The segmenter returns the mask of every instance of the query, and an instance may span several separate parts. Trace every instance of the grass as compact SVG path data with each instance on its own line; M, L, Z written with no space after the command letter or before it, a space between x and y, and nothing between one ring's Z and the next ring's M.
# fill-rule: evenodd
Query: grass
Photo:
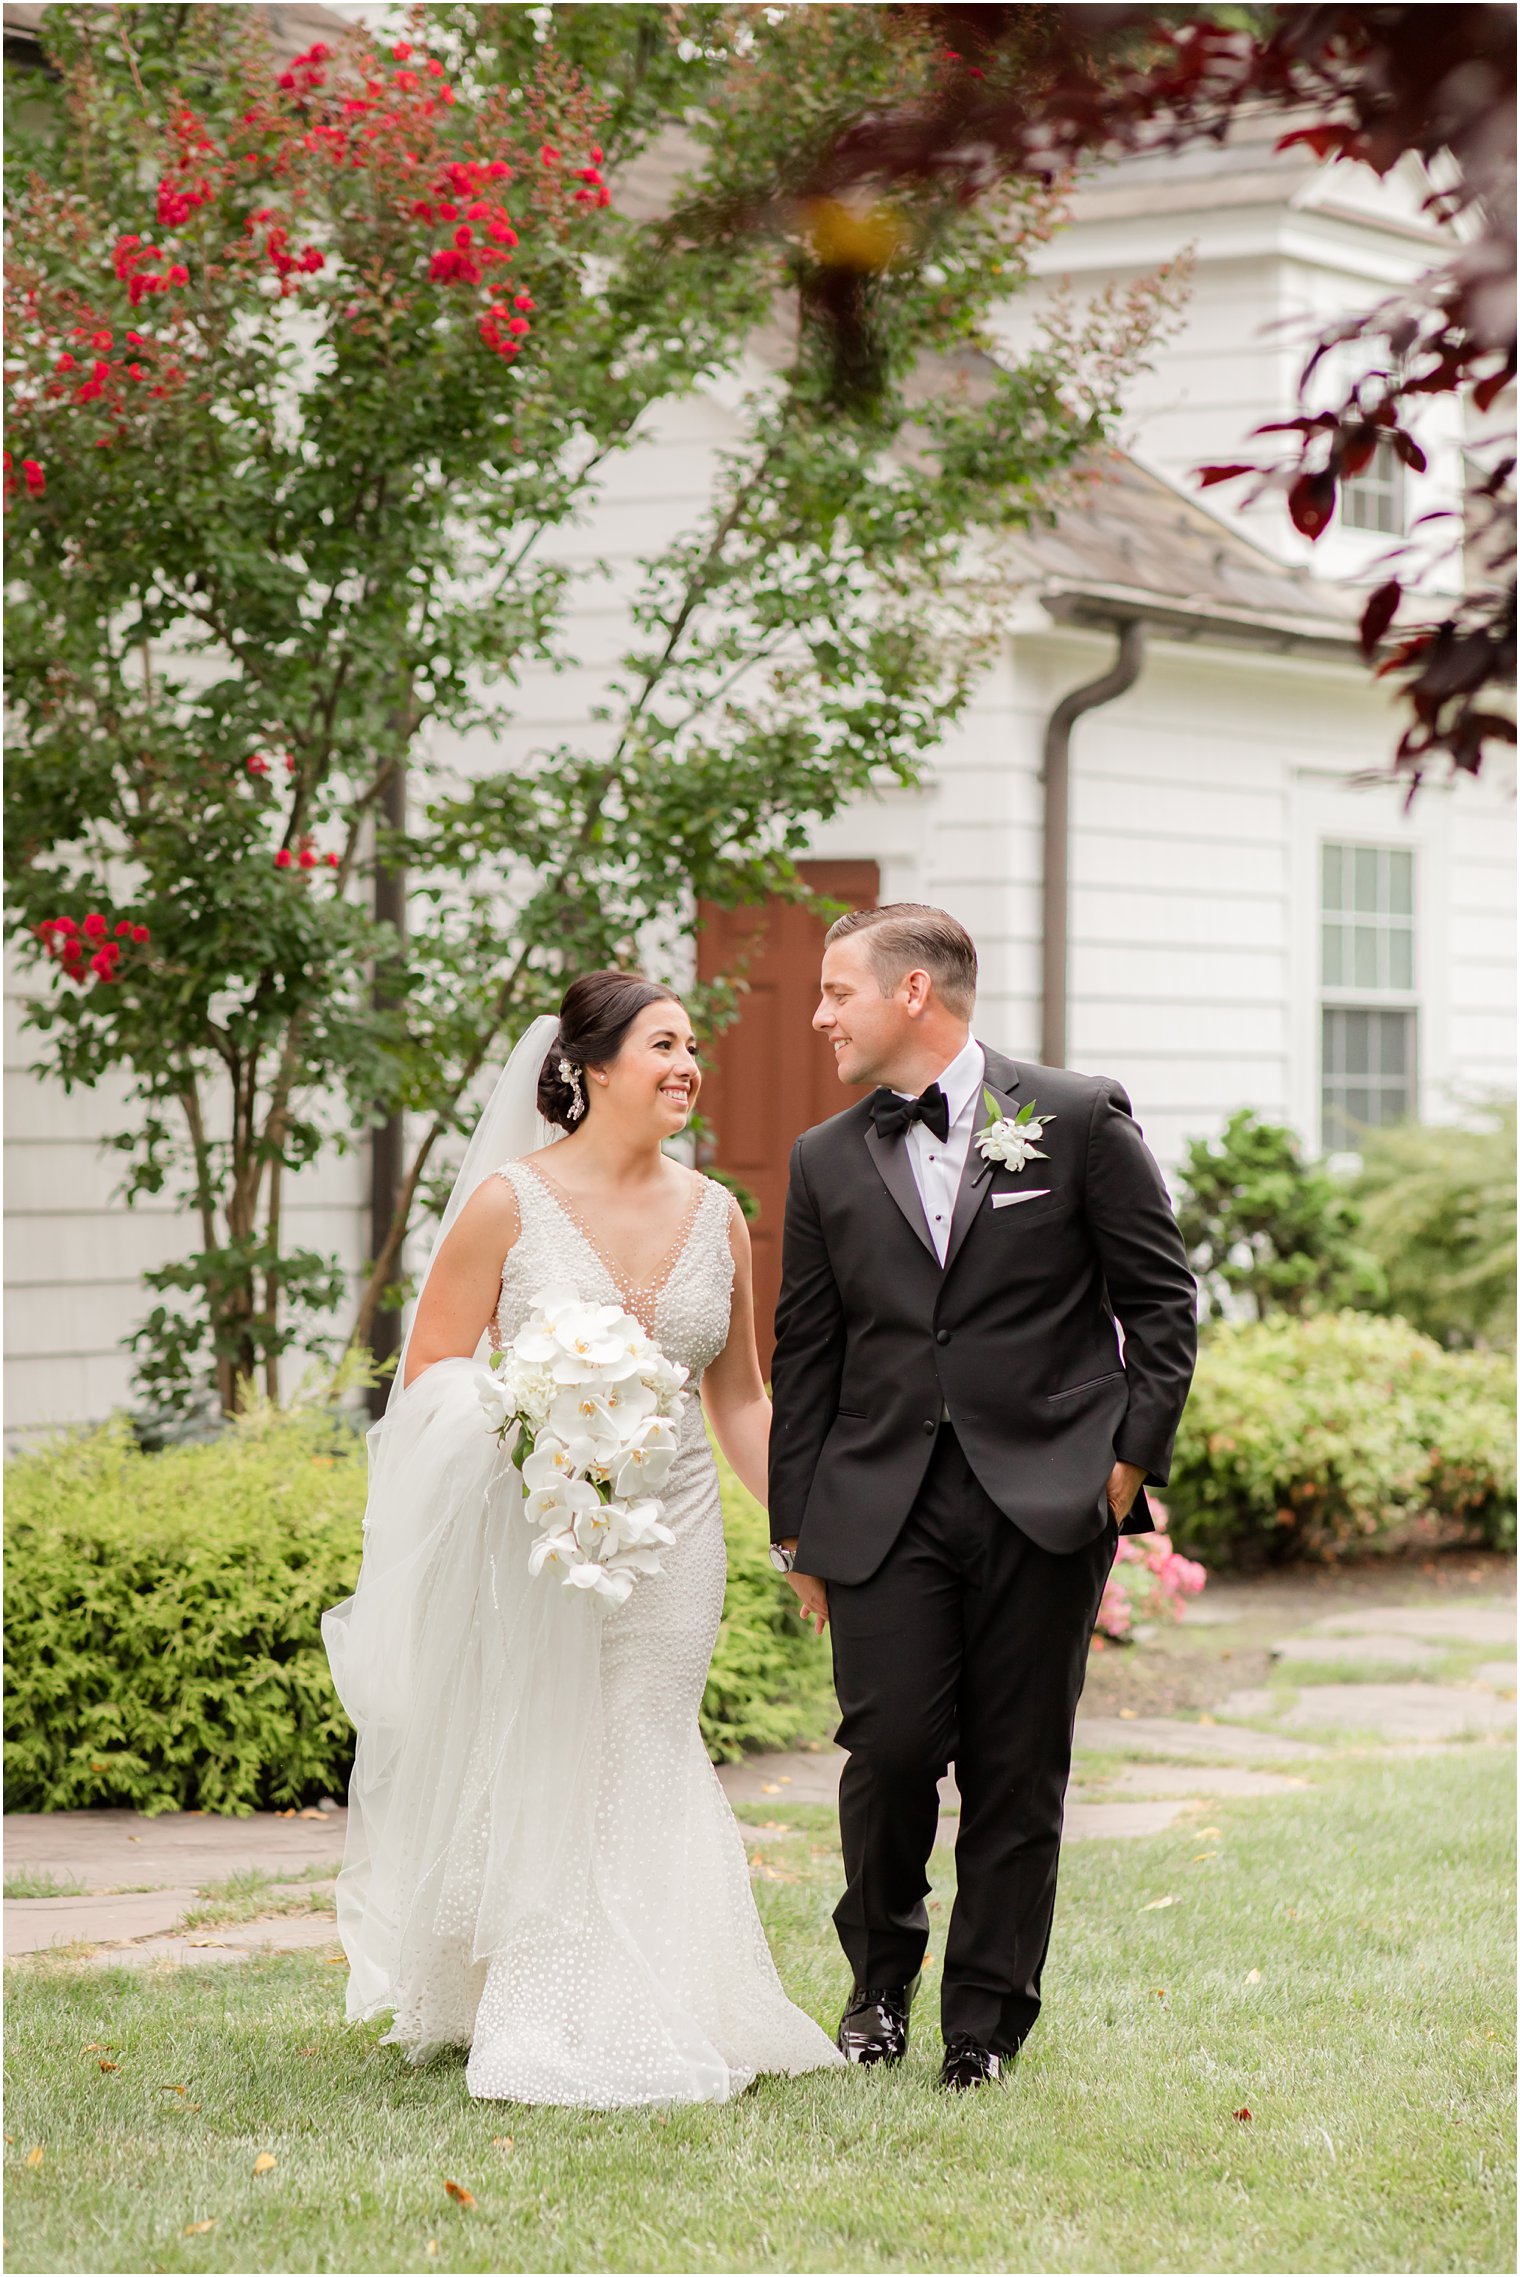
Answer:
M21 1869L4 1877L3 1896L5 1900L32 1900L79 1896L87 1893L88 1885L78 1877L59 1877L46 1870Z
M1513 2266L1512 1755L1493 1746L1420 1758L1343 1760L1291 1798L1212 1804L1188 1826L1139 1842L1081 1842L1067 1852L1044 2018L1005 2090L950 2104L936 2091L932 1994L921 2003L911 2059L898 2074L767 2080L729 2106L592 2116L469 2101L459 2054L414 2071L369 2028L342 2025L341 1972L304 1953L205 1970L86 1972L49 1959L12 1970L7 2014L12 2069L5 2153L9 2263L16 2270L1505 2270ZM828 1917L838 1883L831 1814L788 1804L746 1812L764 1921L791 1994L832 2025L844 1980ZM937 1858L933 1946L942 1950L952 1864ZM450 2201L446 2177L473 2192L473 2208Z
M335 1902L331 1887L335 1873L332 1864L315 1863L298 1870L276 1874L259 1868L246 1868L221 1881L203 1884L197 1902L184 1913L180 1926L185 1929L232 1925L273 1916L335 1914ZM295 1886L314 1883L326 1885L318 1889L305 1889Z

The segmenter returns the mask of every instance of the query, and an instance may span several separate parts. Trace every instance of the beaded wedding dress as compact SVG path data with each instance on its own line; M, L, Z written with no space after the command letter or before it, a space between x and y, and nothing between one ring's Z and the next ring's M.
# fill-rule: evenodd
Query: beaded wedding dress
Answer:
M350 1966L350 2018L394 2012L387 2037L418 2060L442 2044L469 2046L466 2082L473 2096L597 2108L729 2099L762 2073L800 2073L844 2060L820 2027L785 1997L756 1912L741 1835L702 1743L697 1718L724 1597L725 1555L717 1476L695 1387L727 1339L733 1274L727 1191L702 1178L666 1267L646 1288L626 1285L548 1172L517 1160L500 1167L516 1195L521 1229L506 1261L491 1342L510 1340L546 1285L635 1312L668 1357L691 1371L678 1455L661 1497L675 1542L614 1612L526 1567L531 1536L477 1402L480 1360L446 1360L422 1372L394 1412L409 1428L367 1543L359 1590L323 1623L339 1691L360 1732L338 1916ZM440 1524L415 1515L418 1496L446 1514Z

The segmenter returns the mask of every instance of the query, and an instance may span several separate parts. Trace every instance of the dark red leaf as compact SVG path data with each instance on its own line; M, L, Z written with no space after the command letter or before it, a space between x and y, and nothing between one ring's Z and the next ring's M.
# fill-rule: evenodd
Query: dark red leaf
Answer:
M1243 2106L1232 2113L1232 2117L1238 2122L1250 2122L1253 2117L1249 2107Z
M1231 480L1258 471L1255 467L1244 464L1226 464L1203 467L1195 470L1201 488L1206 488L1227 480Z
M1334 516L1337 492L1336 478L1332 472L1322 472L1302 475L1293 483L1288 496L1289 512L1295 527L1312 540L1317 540Z
M1425 455L1413 438L1401 429L1393 429L1389 438L1395 451L1404 464L1417 473L1425 471L1428 463Z
M1359 638L1363 654L1370 657L1390 625L1402 598L1402 586L1399 580L1393 579L1386 582L1373 591L1366 602L1360 623Z

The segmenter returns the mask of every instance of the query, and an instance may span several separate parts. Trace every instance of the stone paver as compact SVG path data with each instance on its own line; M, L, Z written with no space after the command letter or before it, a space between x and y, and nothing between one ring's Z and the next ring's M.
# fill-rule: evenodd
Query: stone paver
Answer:
M6 1871L46 1872L99 1890L135 1885L199 1887L249 1869L297 1871L311 1864L330 1864L335 1872L342 1856L347 1811L336 1809L290 1819L266 1812L236 1819L204 1813L169 1813L155 1818L121 1810L5 1815L3 1826Z
M1516 1606L1512 1600L1488 1599L1422 1607L1389 1607L1329 1615L1314 1627L1327 1634L1375 1633L1435 1639L1451 1642L1500 1645L1515 1642L1517 1634Z
M1476 1681L1499 1692L1515 1692L1517 1683L1517 1664L1513 1661L1492 1661L1480 1664L1474 1673Z
M1346 1635L1312 1630L1281 1638L1272 1647L1273 1657L1284 1661L1306 1661L1326 1665L1339 1664L1417 1669L1443 1658L1443 1646L1411 1636L1369 1630Z
M197 1897L194 1888L177 1888L107 1897L77 1896L4 1902L4 1952L7 1957L37 1952L82 1941L126 1941L175 1928Z
M1331 1727L1393 1741L1447 1741L1471 1733L1482 1733L1514 1728L1516 1705L1484 1690L1412 1682L1405 1684L1370 1683L1303 1687L1280 1719L1282 1727ZM1242 1691L1221 1702L1218 1713L1249 1719L1274 1712L1280 1696L1260 1691Z
M1067 1840L1139 1838L1163 1831L1189 1808L1188 1798L1176 1799L1106 1801L1067 1800L1063 1833Z
M334 1920L307 1916L271 1920L177 1935L149 1937L129 1945L99 1947L87 1956L92 1965L140 1967L163 1961L183 1965L218 1964L244 1961L260 1952L301 1950L330 1951L336 1957L342 1953Z
M780 1808L787 1804L834 1804L837 1800L839 1780L846 1753L835 1746L812 1753L760 1754L718 1767L718 1777L731 1803L771 1802Z
M1236 1765L1157 1763L1123 1766L1110 1783L1128 1794L1150 1796L1175 1796L1204 1801L1280 1796L1305 1789L1307 1780L1279 1772Z
M1077 1719L1076 1746L1105 1752L1268 1762L1294 1760L1324 1753L1316 1743L1219 1724L1192 1723L1164 1717L1094 1717Z

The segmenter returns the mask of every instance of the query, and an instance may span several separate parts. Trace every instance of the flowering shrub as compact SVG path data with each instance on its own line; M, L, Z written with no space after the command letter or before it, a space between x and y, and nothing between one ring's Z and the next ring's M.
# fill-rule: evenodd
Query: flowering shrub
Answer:
M140 1391L159 1408L237 1407L249 1378L277 1388L281 1355L341 1330L362 1346L404 1294L403 1242L472 1113L473 1084L574 970L633 961L649 931L790 887L812 827L870 785L908 781L960 711L1012 598L992 575L964 576L966 537L989 522L1026 520L1116 416L1118 385L1145 353L1152 315L1142 292L1097 339L1066 338L926 403L915 375L962 360L989 308L1019 284L1050 207L1033 186L902 246L886 383L867 419L841 419L821 382L809 243L721 244L619 211L617 170L673 125L692 138L695 194L721 202L755 165L786 164L806 118L922 82L934 44L904 9L705 11L697 38L678 11L413 8L404 39L341 35L276 63L259 8L129 5L96 38L89 9L46 9L39 35L57 74L27 107L58 107L13 200L7 269L10 910L39 978L29 1015L44 1070L71 1088L124 1074L132 1109L113 1139L126 1197L180 1196L193 1247L147 1277L153 1307L134 1335ZM620 636L597 602L594 661L572 654L566 529L590 519L613 460L637 443L650 413L744 363L787 294L800 312L795 351L770 388L734 394L733 439L685 526L644 539L619 580ZM332 1317L354 1283L338 1256L293 1242L287 1178L324 1155L358 1148L383 1120L406 1150L349 1317ZM80 985L39 929L60 911L134 910L150 932ZM572 666L593 677L581 727L535 743L514 716L530 671Z
M1120 1536L1115 1561L1105 1586L1097 1618L1097 1636L1116 1642L1132 1642L1136 1620L1182 1619L1186 1599L1202 1591L1207 1579L1205 1567L1179 1553L1170 1542L1168 1512L1156 1494L1148 1493L1149 1505L1156 1522L1155 1534L1144 1536Z

